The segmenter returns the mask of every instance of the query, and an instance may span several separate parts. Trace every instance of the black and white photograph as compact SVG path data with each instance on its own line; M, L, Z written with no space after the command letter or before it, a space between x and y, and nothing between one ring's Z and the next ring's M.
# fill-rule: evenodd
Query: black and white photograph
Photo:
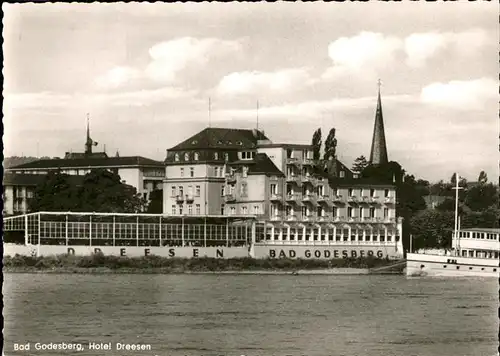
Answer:
M499 52L498 3L487 1L377 1L315 2L3 3L3 13L3 261L3 356L20 356L499 356L500 207Z

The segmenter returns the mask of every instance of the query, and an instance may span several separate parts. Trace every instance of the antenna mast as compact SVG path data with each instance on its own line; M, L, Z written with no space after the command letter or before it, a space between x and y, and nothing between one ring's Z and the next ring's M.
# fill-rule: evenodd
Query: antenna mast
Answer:
M258 132L259 126L259 102L257 99L256 112L256 128Z
M464 189L461 187L459 187L459 181L460 177L456 172L455 174L456 184L454 188L455 192L455 214L454 231L454 235L456 242L456 253L459 254L459 250L460 246L459 247L458 230L459 223L458 218L458 193L460 189Z
M207 126L211 127L211 99L209 96L208 109L208 113L209 125Z

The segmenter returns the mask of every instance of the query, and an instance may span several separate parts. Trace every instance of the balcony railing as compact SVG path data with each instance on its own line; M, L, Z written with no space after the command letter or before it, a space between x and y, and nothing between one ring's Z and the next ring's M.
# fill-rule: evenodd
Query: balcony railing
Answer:
M333 220L336 222L342 222L346 221L346 218L343 216L335 216Z
M318 217L318 221L323 222L331 221L332 220L332 216L329 214L325 214L323 215Z
M281 201L282 199L282 195L278 193L271 193L270 198L271 201Z
M305 165L312 165L314 164L314 160L310 158L304 158L302 164Z
M185 196L185 200L186 202L190 202L194 201L194 196L191 194L186 194Z
M285 219L288 221L297 221L297 219L296 215L292 214L288 215L286 215Z
M287 164L291 164L295 165L299 164L299 159L294 157L288 157L286 158L286 162Z
M234 174L228 173L225 176L226 182L228 183L232 183L236 182L236 176Z
M385 197L384 200L385 203L388 204L394 204L395 202L395 198L393 197Z
M301 194L299 193L290 193L286 195L286 200L289 201L296 201L301 200Z
M342 195L333 195L332 200L334 202L343 202L343 198Z
M318 194L317 199L319 201L327 201L329 200L329 196L325 194Z
M356 196L348 196L348 202L352 202L355 203L359 202L359 198Z
M179 202L183 202L184 200L184 195L182 194L178 194L180 195L176 195L176 200L179 204Z
M273 214L275 215L271 215L271 221L281 221L283 219L283 215L281 214Z
M302 221L313 222L315 222L317 219L318 218L314 215L305 215L307 216L302 216Z
M304 194L303 199L304 201L311 202L316 202L317 197L315 193L307 193L309 194Z
M302 179L301 176L297 175L289 175L286 177L286 181L289 182L294 182L298 184L300 184L302 183Z
M229 202L237 200L236 199L234 194L228 193L230 194L226 194L224 197L225 202Z

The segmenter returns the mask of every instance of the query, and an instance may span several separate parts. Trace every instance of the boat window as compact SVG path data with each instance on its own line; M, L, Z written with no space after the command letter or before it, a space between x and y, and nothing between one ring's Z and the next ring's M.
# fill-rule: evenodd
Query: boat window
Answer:
M496 272L498 270L495 268L494 267L493 272Z
M420 264L420 268L424 268L426 266L422 264L421 266Z
M456 266L457 271L460 267L461 266Z
M469 270L472 270L473 268L474 267L469 267Z
M481 271L484 271L484 268L481 268Z
M447 266L448 265L443 265L443 268L446 268Z

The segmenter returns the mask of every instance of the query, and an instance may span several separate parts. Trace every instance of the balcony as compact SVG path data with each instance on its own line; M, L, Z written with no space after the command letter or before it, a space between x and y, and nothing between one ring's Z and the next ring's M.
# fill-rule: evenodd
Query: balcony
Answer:
M317 217L314 215L305 215L307 216L302 216L302 221L311 222L315 222L317 221Z
M273 214L270 219L272 221L281 221L283 219L283 215L281 214Z
M288 221L297 221L297 219L296 215L294 215L293 213L289 215L286 215L285 219Z
M315 193L307 193L309 194L304 194L303 199L303 201L314 203L318 202L317 201L317 197Z
M288 201L292 201L297 202L301 201L302 196L301 195L300 193L289 193L288 195L287 193L286 200Z
M329 201L329 196L325 194L318 194L317 200L321 202Z
M373 217L362 217L362 221L366 223L369 223L376 222L376 219Z
M339 203L343 202L343 199L342 195L333 195L332 200L334 202Z
M343 216L335 216L334 218L334 222L345 222L346 220L347 219Z
M348 202L353 203L357 203L359 202L359 198L356 196L348 196Z
M300 176L296 175L288 175L286 179L287 182L295 183L300 186L302 185L302 180Z
M315 178L310 175L303 175L302 178L302 182L307 183L309 183L313 185L313 186L317 186L318 182L316 178Z
M299 159L294 157L287 157L286 160L286 164L291 165L299 165Z
M229 173L225 175L226 182L229 183L235 183L236 181L236 176L233 174Z
M182 203L184 200L184 195L182 194L180 194L175 197L177 203Z
M314 165L314 160L310 158L304 158L302 164L305 165L310 165L310 166Z
M320 222L324 222L331 221L332 217L330 214L325 214L323 215L318 217L318 221Z
M231 202L236 200L236 198L234 194L229 193L224 196L224 201L227 202Z
M282 195L277 193L271 193L270 198L271 201L281 201L282 199Z
M185 197L185 201L188 202L193 202L194 200L194 196L191 194L186 194Z
M384 203L389 204L394 204L395 202L395 198L393 197L385 197L384 199Z

